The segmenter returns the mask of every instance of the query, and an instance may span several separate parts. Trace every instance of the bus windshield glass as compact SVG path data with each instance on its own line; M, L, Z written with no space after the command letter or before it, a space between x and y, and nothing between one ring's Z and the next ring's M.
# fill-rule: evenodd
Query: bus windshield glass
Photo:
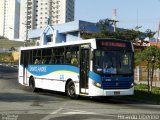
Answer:
M132 52L116 51L111 51L99 50L95 50L94 55L93 69L96 73L109 74L121 74L119 75L128 74L132 74L133 72L133 54Z

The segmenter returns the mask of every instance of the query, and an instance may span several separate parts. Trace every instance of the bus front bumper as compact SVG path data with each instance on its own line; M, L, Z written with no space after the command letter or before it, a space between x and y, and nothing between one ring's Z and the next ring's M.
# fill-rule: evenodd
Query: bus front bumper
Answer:
M100 88L94 87L93 88L91 91L90 89L89 96L118 96L133 95L134 93L134 87L127 89L107 89L105 90Z
M103 90L103 95L101 96L118 96L129 95L133 95L134 93L134 88L133 87L129 89L118 89L114 90L116 89L112 90Z

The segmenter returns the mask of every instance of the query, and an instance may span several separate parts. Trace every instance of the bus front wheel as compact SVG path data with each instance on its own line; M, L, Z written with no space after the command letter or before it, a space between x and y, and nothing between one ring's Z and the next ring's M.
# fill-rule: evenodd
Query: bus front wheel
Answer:
M75 86L73 81L69 81L67 85L66 91L67 95L68 96L72 99L77 99L78 98L78 94L77 96L76 93Z
M35 86L35 82L33 77L31 77L30 80L30 86L32 90L32 92L37 92L37 88Z

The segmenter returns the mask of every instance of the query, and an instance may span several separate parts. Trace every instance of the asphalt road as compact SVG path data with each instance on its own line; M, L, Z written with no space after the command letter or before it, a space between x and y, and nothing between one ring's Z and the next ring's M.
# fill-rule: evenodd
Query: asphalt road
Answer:
M116 98L109 100L103 102L98 99L83 98L83 97L77 100L72 100L68 98L65 94L57 92L45 91L47 90L37 93L32 93L28 87L21 86L17 81L17 71L15 68L3 67L0 66L0 120L130 120L147 120L145 119L152 120L160 120L160 105L146 104L137 102L123 101Z

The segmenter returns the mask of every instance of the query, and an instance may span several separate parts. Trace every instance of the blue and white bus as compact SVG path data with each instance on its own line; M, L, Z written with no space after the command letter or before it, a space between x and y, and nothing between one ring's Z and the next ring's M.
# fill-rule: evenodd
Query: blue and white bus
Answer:
M86 40L82 40L70 42L62 43L57 43L52 45L48 45L28 47L24 47L20 49L20 55L19 70L18 81L23 85L32 87L33 91L35 91L38 89L44 89L63 92L66 92L70 98L77 98L77 96L107 96L128 95L132 95L134 92L133 84L134 82L134 67L133 63L134 59L134 51L132 43L128 41L123 40L109 39L90 39Z

